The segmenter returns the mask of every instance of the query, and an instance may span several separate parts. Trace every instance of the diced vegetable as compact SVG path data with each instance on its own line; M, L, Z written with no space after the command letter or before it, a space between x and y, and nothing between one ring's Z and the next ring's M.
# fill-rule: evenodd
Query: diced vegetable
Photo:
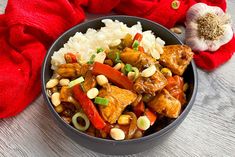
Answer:
M145 52L143 47L142 46L138 46L138 51L143 52Z
M116 56L114 61L116 62L114 63L121 63L122 61L120 59L120 53L116 52Z
M166 68L162 68L161 71L162 74L166 77L171 77L172 75L172 73L170 69Z
M86 63L91 64L95 63L94 62L94 60L96 56L94 53L90 58L90 60Z
M147 116L140 116L137 120L137 127L142 130L147 130L150 126L150 121Z
M128 77L124 75L120 72L107 65L96 62L95 62L93 66L92 73L95 75L99 75L101 74L106 76L110 81L119 86L122 88L128 89L131 90L133 86L132 82L128 79Z
M57 113L59 113L63 112L64 108L63 109L63 105L59 104L61 105L56 106L55 109Z
M122 64L121 63L117 63L113 68L116 70L120 70L122 68Z
M96 108L92 101L88 98L86 94L84 93L79 85L75 85L77 86L74 86L73 91L74 98L80 103L81 107L93 125L96 129L101 129L105 127L106 125L106 124L99 114L99 113Z
M135 80L139 77L139 69L135 67L132 67L132 69L135 73L134 81Z
M127 73L132 71L132 66L130 64L126 64L124 67L124 68L126 72Z
M128 72L127 76L129 80L132 80L133 81L135 77L135 72Z
M131 121L128 132L127 139L129 139L133 138L134 135L137 129L137 119L136 115L132 112L126 112L125 114L132 116L131 117Z
M124 115L126 114L122 115L121 115L118 120L118 124L121 125L126 125L130 124L131 116L129 115Z
M112 51L107 54L107 58L111 59L113 62L117 64L117 63L121 63L122 61L120 59L120 52L116 51Z
M186 99L185 94L183 90L185 89L183 89L184 87L184 83L183 78L177 75L176 75L172 77L167 77L167 81L168 83L165 88L172 96L180 101L181 105L184 105L186 103Z
M71 81L68 86L70 87L68 88L70 88L74 86L83 82L84 82L84 78L82 76L76 79Z
M110 131L110 136L115 140L124 140L125 139L125 135L124 131L118 128L112 128Z
M133 109L133 110L137 117L141 116L144 112L145 110L145 106L143 102L144 101L140 101Z
M106 57L106 53L105 52L101 52L97 54L94 59L93 62L97 62L104 63L104 61Z
M103 48L97 48L96 52L99 53L104 51Z
M131 47L133 41L132 40L132 35L128 33L124 38L122 41L124 47Z
M139 42L140 41L135 40L132 45L132 47L134 50L138 50Z
M142 40L143 36L143 35L139 33L135 33L137 34L135 35L133 41L135 41L135 40L139 42Z
M150 121L150 125L152 126L155 122L157 118L156 114L151 111L147 108L146 108L144 113L148 118Z
M76 63L77 61L76 55L75 55L72 53L66 53L65 55L64 53L64 58L66 62L67 63Z
M87 91L87 96L89 99L93 99L99 94L99 90L96 88L91 88L91 89Z
M94 103L104 106L107 106L109 102L109 100L105 98L100 97L96 97Z
M76 128L81 131L85 131L89 128L90 124L90 122L87 116L85 116L87 115L81 112L79 112L75 114L72 118L72 122L75 128ZM85 126L82 125L78 123L78 120L76 119L81 118L84 120L85 124Z

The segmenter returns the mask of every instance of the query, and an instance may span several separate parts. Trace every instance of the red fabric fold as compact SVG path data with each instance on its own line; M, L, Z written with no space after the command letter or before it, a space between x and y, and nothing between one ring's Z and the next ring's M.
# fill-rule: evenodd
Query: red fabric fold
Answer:
M213 52L209 52L205 51L200 52L194 55L194 60L198 67L199 67L207 71L211 71L228 61L233 55L235 51L235 38L234 35L230 42L220 47L217 51Z
M34 0L30 1L26 0L8 0L8 4L4 15L0 15L0 89L0 118L3 118L16 115L20 112L38 96L40 92L40 70L46 51L51 43L63 32L67 29L81 22L85 19L85 14L84 9L92 13L107 13L114 10L122 14L125 14L139 16L147 18L157 22L169 28L175 25L176 23L184 20L187 9L197 2L204 2L210 5L215 5L220 7L225 10L226 8L226 0L180 0L181 4L178 10L171 9L172 0L97 0L58 0L54 1L44 0ZM206 58L214 59L210 56ZM195 62L200 64L200 61ZM219 64L218 62L213 64Z

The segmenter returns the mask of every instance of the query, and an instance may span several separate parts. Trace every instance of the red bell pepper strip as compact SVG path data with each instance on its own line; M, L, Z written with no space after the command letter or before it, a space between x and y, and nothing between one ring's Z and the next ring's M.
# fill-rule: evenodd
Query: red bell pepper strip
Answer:
M157 118L157 115L151 111L147 108L146 107L145 113L144 113L150 121L150 125L152 126L155 122Z
M100 75L101 74L106 76L110 81L119 86L122 88L129 89L127 90L132 90L133 86L133 85L132 81L129 80L127 76L126 76L122 73L117 70L116 70L110 66L97 62L96 61L93 65L92 74L96 75Z
M133 107L133 110L137 117L141 116L144 112L145 110L145 106L143 102L144 101L140 101L137 105Z
M143 35L139 33L136 33L133 39L133 43L136 39L140 44L141 39L142 41Z
M185 95L183 91L183 87L184 83L183 78L177 75L176 75L172 77L167 77L168 84L165 87L166 91L167 89L168 91L172 96L180 101L183 106L186 102L186 98Z
M94 104L93 103L82 90L79 84L75 86L74 85L72 92L73 90L73 95L76 100L80 103L81 107L87 116L88 118L96 129L103 129L106 125L105 121L102 119L97 110Z
M76 63L77 61L76 56L72 53L66 53L64 56L64 57L66 61L66 62L71 63Z

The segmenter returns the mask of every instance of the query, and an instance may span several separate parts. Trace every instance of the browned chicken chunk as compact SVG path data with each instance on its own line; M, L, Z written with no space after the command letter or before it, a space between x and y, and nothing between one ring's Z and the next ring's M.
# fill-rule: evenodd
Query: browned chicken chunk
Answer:
M103 118L111 124L115 123L126 107L127 106L133 102L137 97L137 95L131 91L124 89L122 89L116 86L110 85L106 85L109 87L101 89L99 95L101 97L103 97L109 100L109 102L108 106L105 107L100 105L99 108L101 114Z
M161 72L157 70L154 75L151 75L153 76L147 78L143 77L139 77L135 82L133 87L136 92L140 94L145 93L153 95L155 95L155 92L164 88L167 84L167 80Z
M189 64L193 57L193 53L190 47L189 47L185 45L170 45L168 46L164 46L164 52L161 56L160 59L160 63L165 66L167 67L174 73L181 76L184 72L188 64Z
M155 64L156 61L150 56L148 54L128 48L126 48L121 54L120 56L122 61L125 63L131 64L132 65L138 68L138 69L142 69L146 67L150 67L148 66Z
M66 102L68 101L68 99L72 94L71 88L70 88L67 86L62 86L61 90L60 91L60 100Z
M148 106L153 110L158 113L170 118L177 118L179 115L181 108L181 104L177 99L170 95L168 91L164 89L159 93L157 94L155 98L148 103Z
M81 65L78 63L66 63L68 64L63 64L59 65L57 70L55 71L61 76L67 78L75 78L80 76L84 76L89 69L90 65L87 64Z

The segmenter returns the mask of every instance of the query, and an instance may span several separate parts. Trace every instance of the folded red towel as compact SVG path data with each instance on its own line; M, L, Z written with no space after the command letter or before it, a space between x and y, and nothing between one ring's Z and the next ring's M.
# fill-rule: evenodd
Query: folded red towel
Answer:
M147 0L74 0L58 0L54 1L42 0L35 0L31 1L25 0L8 0L8 4L4 15L0 15L0 89L0 118L3 118L15 115L20 112L38 96L40 92L40 69L45 53L49 46L63 31L84 20L85 16L84 9L86 9L90 12L95 13L107 13L114 9L119 13L144 17L160 23L169 28L175 25L175 23L184 20L186 12L189 7L197 2L204 2L210 5L217 5L224 9L226 8L226 0L182 0L179 8L174 10L171 6L172 0L155 0L151 1ZM223 61L215 62L216 66L226 61L229 57L225 57ZM214 58L209 56L206 61L210 60L214 60ZM202 66L200 67L207 68L206 66ZM199 65L201 63L196 60Z

